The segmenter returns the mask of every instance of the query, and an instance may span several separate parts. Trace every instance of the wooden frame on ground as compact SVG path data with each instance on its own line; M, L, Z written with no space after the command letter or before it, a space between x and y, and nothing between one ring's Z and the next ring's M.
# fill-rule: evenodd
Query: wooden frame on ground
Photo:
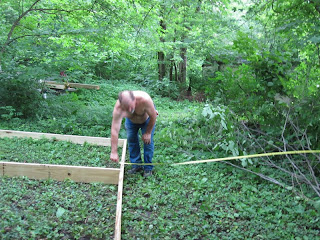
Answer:
M127 139L118 139L118 146L122 148L122 153L120 165L120 168L104 168L98 167L76 166L64 165L44 164L28 163L6 162L0 161L0 176L8 176L10 177L25 176L31 179L52 179L62 181L65 179L70 179L76 182L83 182L87 183L94 182L100 182L108 184L118 184L118 189L116 213L115 229L114 240L121 240L121 225L122 203L123 184L124 172L124 163L125 163ZM0 137L27 137L36 139L47 138L63 141L69 141L78 144L83 144L86 142L90 144L95 144L101 146L111 146L111 142L110 138L84 136L43 133L5 130L0 130Z

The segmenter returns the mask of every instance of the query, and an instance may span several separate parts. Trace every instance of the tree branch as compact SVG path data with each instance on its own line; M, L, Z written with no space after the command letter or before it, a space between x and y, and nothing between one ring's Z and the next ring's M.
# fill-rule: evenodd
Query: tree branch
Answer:
M33 10L33 8L37 3L41 1L42 0L36 0L31 6L29 9L22 13L14 23L11 28L7 36L7 40L6 41L2 47L1 49L1 53L2 55L5 50L5 49L11 42L10 40L14 30L18 25L22 18L26 16L29 12ZM0 63L1 65L1 61Z
M139 26L138 30L137 31L136 36L138 36L141 29L146 19L151 11L154 7L156 5L152 5L148 11L146 15L145 15L143 20Z
M260 165L266 166L284 173L288 176L283 178L282 182L290 185L299 192L303 195L304 190L302 188L303 185L310 187L317 196L320 196L320 186L318 177L316 175L315 166L320 163L320 158L317 154L313 155L317 159L312 160L306 155L300 155L299 158L293 158L287 154L285 159L281 159L281 163L269 157L265 159L261 159ZM284 146L281 148L269 142L270 136L259 130L248 128L243 121L240 126L244 130L237 131L241 139L247 138L248 142L254 142L255 144L254 150L257 151L257 147L264 151L269 144L278 151L282 151L302 149L311 149L311 145L310 140L307 135L307 129L300 129L295 122L290 118L290 110L283 114L284 118L284 123L279 138L274 140L278 143L281 138ZM290 132L293 137L293 142L295 145L287 143L286 132ZM274 183L278 184L279 181L274 182L275 179L270 177L262 177L257 173L253 173L259 176ZM252 173L254 171L242 167L235 163L231 165ZM248 132L251 133L253 132L252 137L248 138ZM253 136L258 134L258 136L263 136L263 138L256 138Z
M47 14L56 14L56 12L66 12L71 13L73 11L80 10L78 9L74 10L70 11L71 10L57 9L47 9L42 8L38 9L33 9L30 11L38 11L43 12ZM47 11L49 11L56 11L53 13Z
M9 45L13 42L21 38L28 37L39 37L43 36L52 35L53 33L51 32L49 33L33 34L27 34L13 38L11 38L8 45ZM84 31L80 32L62 32L54 35L57 36L68 35L68 34L72 35L71 34L77 35L75 34L81 34L86 32L88 31ZM97 31L95 32L100 31L98 30L94 30ZM101 31L102 31L104 30L100 30Z

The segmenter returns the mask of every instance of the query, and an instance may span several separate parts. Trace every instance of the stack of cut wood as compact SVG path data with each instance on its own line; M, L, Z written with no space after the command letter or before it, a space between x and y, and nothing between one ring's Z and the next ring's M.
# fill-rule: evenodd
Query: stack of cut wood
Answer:
M75 88L83 88L88 89L99 90L100 88L100 86L98 85L87 84L73 83L67 82L59 83L55 81L43 81L49 88L59 90L75 91Z

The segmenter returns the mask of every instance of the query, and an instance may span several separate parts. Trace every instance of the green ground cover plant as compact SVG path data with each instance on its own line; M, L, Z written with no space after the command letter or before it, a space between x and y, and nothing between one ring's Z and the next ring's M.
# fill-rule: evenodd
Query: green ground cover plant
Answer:
M312 207L286 190L278 186L266 183L241 171L236 170L222 164L205 164L197 166L166 168L157 168L156 176L152 179L147 181L141 177L126 179L125 184L125 202L123 206L123 239L251 239L319 239L318 217L319 213ZM180 158L178 153L175 158Z
M111 147L99 146L86 143L82 145L77 144L65 141L57 141L53 139L46 139L18 138L0 138L0 146L1 150L0 157L0 161L1 161L32 163L53 164L98 167L106 167L117 168L120 166L115 163L110 163L110 161L105 161L109 158Z
M58 182L50 180L46 181L42 181L30 180L26 178L11 178L5 177L0 179L0 190L1 194L0 203L0 235L1 239L113 239L115 217L115 213L117 198L117 190L116 186L99 184L87 184L75 183L67 180L63 182Z
M155 167L154 175L150 178L146 179L139 175L130 176L125 173L122 215L122 239L296 239L319 239L319 209L313 204L288 189L281 187L242 170L227 165L223 162L181 166L170 166L169 163L228 156L243 153L237 148L238 136L234 130L236 126L234 120L229 116L228 109L217 104L211 105L186 101L179 102L156 95L152 88L143 88L131 83L121 81L117 82L100 82L102 91L79 91L74 98L79 107L76 112L88 112L98 107L112 109L117 97L117 92L126 89L142 89L150 93L153 98L159 114L156 127L154 163L164 163ZM21 223L19 232L11 226L17 221L13 214L4 221L17 239L28 239L24 233L31 232L46 239L108 239L106 228L102 224L106 224L100 215L89 215L93 219L80 222L78 228L84 230L73 233L73 222L56 221L69 215L68 204L58 205L48 211L54 217L47 220L50 231L34 232L41 227L32 221L25 229ZM0 122L0 128L5 129L46 132L74 134L109 137L110 133L111 114L103 115L97 122L79 123L81 118L76 113L64 116L47 115L35 120L12 119ZM9 193L10 198L0 198L8 205L3 205L5 209L14 208L13 196L20 191L19 186L31 184L53 184L59 188L48 188L46 194L62 191L64 184L73 186L74 191L79 190L76 194L63 195L63 201L82 202L87 192L102 187L109 189L113 186L94 184L76 184L69 181L58 183L50 181L39 182L21 178L2 178L1 191L6 197ZM116 204L112 200L116 195L96 196L90 204L83 204L72 213L79 217L83 211L87 213L98 204ZM72 150L68 162L73 162L79 150L74 150L68 143L58 143L46 140L37 140L35 146L39 143L39 149L44 148L41 144L48 145L52 151L57 151L61 144ZM10 144L21 147L20 140L33 147L33 140L4 139ZM96 154L101 162L98 166L108 160L108 154L98 149ZM23 158L22 154L17 154L7 149L6 158ZM27 209L34 201L26 199L21 204L23 209ZM31 211L26 216L31 215L41 219L41 212ZM86 152L79 152L87 159L87 151L91 151L91 146L83 146ZM8 230L0 232L2 238L10 239ZM60 128L67 120L73 128ZM59 100L71 97L55 98L55 105L59 105ZM101 214L107 214L106 210L109 206L100 209ZM39 205L50 200L39 198ZM121 138L125 138L125 132L122 126ZM89 236L86 229L90 229L94 232ZM34 195L41 195L35 187ZM56 154L54 152L51 157L53 162ZM62 152L60 156L64 157L67 153ZM131 166L126 166L126 172ZM24 218L17 218L23 222ZM27 230L34 227L32 231ZM59 234L55 236L52 232ZM63 107L68 108L67 104Z

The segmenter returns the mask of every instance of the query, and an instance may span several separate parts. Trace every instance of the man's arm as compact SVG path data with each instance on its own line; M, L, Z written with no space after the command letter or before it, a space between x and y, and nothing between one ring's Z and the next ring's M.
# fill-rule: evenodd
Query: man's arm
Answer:
M154 126L156 122L157 114L156 110L155 109L154 105L152 101L148 101L146 109L147 114L148 114L150 119L148 124L146 130L145 134L142 137L144 143L149 144L150 144L151 140L151 133Z
M117 162L119 161L118 150L118 137L121 125L122 119L121 113L118 109L117 107L118 103L116 103L115 107L114 107L112 124L111 129L111 150L110 159L115 162Z

